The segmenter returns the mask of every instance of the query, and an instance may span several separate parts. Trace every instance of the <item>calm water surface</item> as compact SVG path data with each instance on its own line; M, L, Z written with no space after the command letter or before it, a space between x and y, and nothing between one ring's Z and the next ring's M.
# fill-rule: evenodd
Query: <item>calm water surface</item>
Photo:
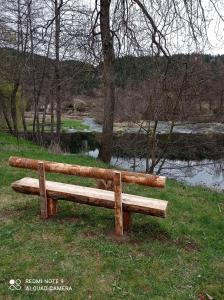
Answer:
M192 185L202 185L210 188L214 188L220 190L224 190L224 159L213 161L214 160L191 161L167 160L162 169L161 174L174 179L185 182ZM111 164L118 167L128 170L133 170L134 160L133 158L112 157ZM146 165L146 159L136 159L135 164L136 166L135 171L145 171ZM97 157L99 152L97 148L96 150L87 152L89 153L87 154L93 157Z

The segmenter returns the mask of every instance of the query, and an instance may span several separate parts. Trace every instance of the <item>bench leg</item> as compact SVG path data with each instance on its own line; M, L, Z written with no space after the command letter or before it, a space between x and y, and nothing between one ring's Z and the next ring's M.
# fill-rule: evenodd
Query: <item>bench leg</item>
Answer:
M38 165L39 183L40 196L41 206L41 218L46 219L48 217L47 204L46 186L45 183L45 169L44 164L43 162L39 162Z
M48 216L52 216L56 214L58 210L58 200L53 200L55 199L48 198L47 201L47 208Z
M123 229L124 231L128 231L130 230L131 222L132 224L131 214L130 212L123 212Z
M115 234L118 236L122 236L123 234L123 222L122 203L122 195L121 176L121 172L115 172L114 175L114 187L115 205Z

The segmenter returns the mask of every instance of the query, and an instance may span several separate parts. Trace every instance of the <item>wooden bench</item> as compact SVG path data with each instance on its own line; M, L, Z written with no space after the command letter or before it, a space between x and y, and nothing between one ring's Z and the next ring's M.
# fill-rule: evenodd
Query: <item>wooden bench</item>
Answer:
M57 213L58 207L58 200L66 200L74 202L113 209L115 210L115 232L118 236L123 235L123 232L129 229L131 222L131 213L134 212L165 218L166 214L168 202L163 200L155 199L133 195L122 193L122 182L141 184L147 186L163 188L165 185L165 177L139 173L98 168L89 167L53 162L36 160L17 157L10 157L9 161L9 165L15 167L37 170L39 175L39 179L26 177L12 183L12 188L17 192L34 195L40 195L41 201L41 218L47 218ZM113 181L114 191L104 190L50 181L45 181L45 172L66 174Z

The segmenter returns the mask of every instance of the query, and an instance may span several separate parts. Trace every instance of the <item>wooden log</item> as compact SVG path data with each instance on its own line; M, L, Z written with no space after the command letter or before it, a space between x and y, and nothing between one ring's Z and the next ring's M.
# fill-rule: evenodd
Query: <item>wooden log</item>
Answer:
M44 164L43 162L39 162L38 165L39 183L39 192L40 196L41 218L46 219L48 217L47 202L46 186L45 183L45 173Z
M44 161L45 167L45 172L58 173L86 177L98 179L111 180L113 181L114 174L114 170L99 168L68 164L60 163L56 162ZM133 183L148 186L162 188L165 186L165 176L159 176L148 174L138 173L125 171L121 171L121 178L122 182ZM14 167L30 169L37 170L38 166L39 160L37 160L12 156L9 159L9 165Z
M122 191L121 176L121 172L114 172L114 198L115 204L114 202L115 216L115 234L118 236L122 236L123 234L123 222L122 203Z
M62 183L58 182L46 181L47 197L54 199L58 199L70 201L78 203L91 205L114 209L114 192L92 188ZM164 200L143 197L141 196L126 194L122 193L122 203L123 211L133 212L151 215L164 218L166 214L168 202ZM20 192L26 194L39 195L39 183L37 179L27 177L29 178L24 178L12 183L12 187L15 191Z
M123 230L125 231L129 231L130 229L130 228L132 221L131 217L131 213L127 211L124 211L123 214Z
M48 216L52 216L56 214L58 210L58 200L55 200L51 198L48 198L47 201L47 208Z

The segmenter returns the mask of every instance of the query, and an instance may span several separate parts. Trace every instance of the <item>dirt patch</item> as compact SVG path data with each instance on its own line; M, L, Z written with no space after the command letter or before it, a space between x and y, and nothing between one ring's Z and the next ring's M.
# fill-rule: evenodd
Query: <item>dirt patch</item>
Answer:
M137 229L136 227L132 230L131 234L133 238L135 244L139 244L148 240L149 242L153 240L158 241L163 244L169 245L173 245L183 249L189 252L194 251L198 251L200 248L198 244L191 237L184 235L174 239L169 232L165 231L158 223L153 223L151 224L145 224L137 225Z
M179 246L189 252L194 251L199 251L200 249L199 245L192 239L186 236L182 236L175 241L175 242L177 246Z
M97 233L92 231L87 231L89 232L84 232L83 234L84 236L89 238L93 238L97 236Z
M105 233L106 237L111 241L114 241L118 243L127 243L135 246L140 245L145 242L158 241L163 244L178 247L186 251L190 252L195 251L199 251L200 249L199 245L192 239L188 236L181 236L176 239L173 239L170 233L159 227L159 224L152 224L152 226L142 224L142 226L138 226L136 231L136 226L133 230L124 233L123 237L116 237L114 230Z
M119 244L126 243L131 243L132 239L130 235L129 234L125 232L123 236L119 236L115 235L115 233L114 229L112 230L111 230L105 233L106 238L110 241L111 241L115 242Z
M194 240L189 238L190 237L182 236L178 237L177 239L173 239L170 234L164 231L159 231L161 232L155 232L157 233L151 236L152 239L160 241L162 243L170 245L174 245L185 250L189 252L193 251L197 251L199 250L199 246Z
M57 220L60 224L71 223L75 223L75 224L79 223L82 219L79 217L64 217L62 218L63 219Z
M0 222L2 223L6 223L4 224L8 223L7 224L11 222L12 222L12 217L10 213L0 213Z

